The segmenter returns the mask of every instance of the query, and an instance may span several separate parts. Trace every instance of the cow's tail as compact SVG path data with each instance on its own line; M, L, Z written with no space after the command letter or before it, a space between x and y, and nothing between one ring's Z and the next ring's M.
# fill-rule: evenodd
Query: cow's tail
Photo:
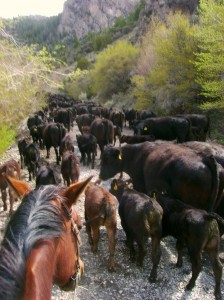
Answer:
M215 219L217 222L219 227L220 235L221 236L224 232L224 220L219 214L212 212L208 214L207 218L211 219Z
M218 202L218 198L219 186L219 172L217 163L213 155L205 157L204 158L203 160L206 165L207 165L211 172L212 184L212 186L209 201L207 209L208 212L213 212L217 206Z

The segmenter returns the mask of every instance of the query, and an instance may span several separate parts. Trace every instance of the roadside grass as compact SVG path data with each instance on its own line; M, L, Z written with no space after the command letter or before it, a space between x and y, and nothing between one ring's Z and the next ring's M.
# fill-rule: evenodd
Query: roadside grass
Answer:
M0 129L0 157L14 142L16 134L16 131L8 128L7 126L3 125Z

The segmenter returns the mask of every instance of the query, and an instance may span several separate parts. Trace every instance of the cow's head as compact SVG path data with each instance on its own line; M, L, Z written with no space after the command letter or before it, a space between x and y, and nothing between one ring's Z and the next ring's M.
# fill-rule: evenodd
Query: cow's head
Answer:
M110 145L109 145L106 147L105 148L101 158L101 164L99 178L103 180L106 180L116 175L117 173L122 172L122 154L120 149L112 146Z

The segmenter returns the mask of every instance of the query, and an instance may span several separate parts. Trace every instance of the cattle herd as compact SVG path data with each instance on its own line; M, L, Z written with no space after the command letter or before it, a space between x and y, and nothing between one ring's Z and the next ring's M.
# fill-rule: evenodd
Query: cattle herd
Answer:
M187 247L192 269L191 277L185 288L190 291L195 285L202 266L201 256L203 251L207 252L214 275L215 286L214 291L215 299L222 299L221 283L222 279L222 263L219 256L221 237L224 233L224 146L206 141L210 136L210 121L208 116L203 114L188 114L172 116L158 117L151 111L138 111L134 109L109 109L91 102L76 101L68 97L54 94L49 96L48 106L27 119L29 135L18 139L18 148L21 162L11 159L0 166L0 185L3 203L3 209L7 211L7 185L4 179L4 174L20 180L20 169L27 168L29 175L29 181L34 180L37 188L43 185L54 184L67 186L78 181L84 165L94 170L97 158L100 162L99 179L89 184L85 191L85 226L92 252L96 252L98 247L100 227L105 226L108 238L109 252L108 271L114 271L116 263L115 258L117 223L117 205L121 224L126 236L126 244L130 253L130 261L136 261L137 266L142 266L146 252L146 240L151 237L152 268L149 273L149 282L156 282L161 255L161 240L167 236L173 236L176 240L177 256L177 267L183 266L183 248ZM10 213L13 213L13 204L18 196L9 189ZM49 165L50 148L54 148L56 160L54 165ZM112 179L110 189L100 186L101 181ZM78 130L75 141L70 134L76 122ZM132 130L132 135L123 134L125 126ZM79 159L75 150L77 145L81 158ZM115 147L117 137L120 145Z

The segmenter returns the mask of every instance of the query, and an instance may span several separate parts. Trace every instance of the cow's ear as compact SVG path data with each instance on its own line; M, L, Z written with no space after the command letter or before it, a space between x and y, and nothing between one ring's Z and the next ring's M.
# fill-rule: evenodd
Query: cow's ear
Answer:
M5 179L10 189L14 192L15 192L17 196L21 199L22 199L25 194L32 191L31 186L30 188L29 184L24 181L18 180L11 177L5 174L4 175Z

